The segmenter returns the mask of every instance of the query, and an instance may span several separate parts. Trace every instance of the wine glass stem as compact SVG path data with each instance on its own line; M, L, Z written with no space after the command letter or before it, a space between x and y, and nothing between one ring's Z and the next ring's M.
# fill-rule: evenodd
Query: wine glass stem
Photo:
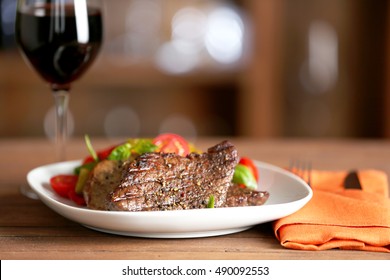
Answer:
M55 100L56 118L55 123L55 127L56 155L58 161L65 161L66 148L65 150L66 145L67 135L68 130L67 127L67 115L69 99L69 94L68 90L54 90L53 95Z

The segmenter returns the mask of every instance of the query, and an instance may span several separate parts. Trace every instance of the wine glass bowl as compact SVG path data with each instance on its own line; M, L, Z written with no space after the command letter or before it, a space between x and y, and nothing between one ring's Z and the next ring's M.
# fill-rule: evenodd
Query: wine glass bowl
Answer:
M67 136L67 128L66 121L71 83L81 77L89 68L97 56L101 47L103 37L102 14L102 0L18 0L17 5L15 28L16 41L23 56L29 65L49 84L55 100L56 114L56 133L57 161L65 160L65 144Z
M80 77L89 67L96 57L100 49L102 38L102 18L100 1L76 0L69 1L59 0L19 0L18 3L16 19L16 40L24 56L42 78L51 84L54 89L61 88L69 88L70 83Z

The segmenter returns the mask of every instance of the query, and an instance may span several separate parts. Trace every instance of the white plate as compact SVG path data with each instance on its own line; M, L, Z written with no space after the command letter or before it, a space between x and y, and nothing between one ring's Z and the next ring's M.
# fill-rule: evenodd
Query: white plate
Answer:
M265 190L269 192L270 196L267 202L261 206L204 209L165 211L139 212L105 211L93 210L78 206L71 201L58 196L50 187L49 181L52 176L60 174L71 174L74 168L79 165L81 161L69 161L42 166L31 170L27 176L27 180L42 201L54 211L67 218L92 229L113 234L142 237L159 238L187 238L213 236L227 234L242 231L259 224L271 221L290 215L304 206L312 198L312 192L309 186L300 178L281 168L265 163L257 161L255 162L260 174L259 190Z

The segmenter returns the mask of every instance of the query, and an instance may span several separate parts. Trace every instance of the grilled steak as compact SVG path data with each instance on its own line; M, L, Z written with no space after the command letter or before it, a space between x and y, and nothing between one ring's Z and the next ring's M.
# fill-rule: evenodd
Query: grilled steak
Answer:
M193 153L183 158L175 154L155 153L146 153L129 162L112 161L106 160L98 163L90 175L89 179L84 188L84 196L89 208L101 210L130 211L151 211L205 208L211 196L214 196L214 207L250 206L263 204L268 199L268 193L253 191L241 188L231 183L235 167L238 161L237 150L231 143L225 141L208 149L207 153L199 154Z
M208 149L207 153L200 154L192 153L185 157L182 157L175 154L153 153L147 153L140 156L134 161L129 164L119 187L115 189L111 196L110 210L137 211L174 210L184 209L205 208L209 200L210 196L214 196L215 203L214 206L219 207L223 206L226 199L227 192L231 184L233 173L238 160L237 149L230 143L226 141Z
M115 190L121 182L122 178L122 174L127 164L120 161L105 160L98 163L91 172L88 180L84 187L83 192L84 197L88 207L92 209L101 210L107 210L107 202L109 198L109 194Z
M258 206L264 204L267 200L270 194L266 191L255 191L247 188L243 188L239 186L234 184L229 188L226 201L226 206L228 207L251 206Z

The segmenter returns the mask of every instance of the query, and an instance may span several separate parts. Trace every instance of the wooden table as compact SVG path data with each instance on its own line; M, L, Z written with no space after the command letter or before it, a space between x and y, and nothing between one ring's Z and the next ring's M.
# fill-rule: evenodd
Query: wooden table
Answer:
M33 168L54 161L53 146L47 139L1 139L0 144L0 255L0 259L163 259L296 259L390 259L390 254L355 251L331 250L318 252L289 250L281 246L273 234L271 224L266 223L243 232L224 236L193 239L150 239L126 237L107 234L91 230L58 215L39 201L26 198L19 193L19 185L26 183L26 173ZM230 139L237 147L241 155L245 155L280 166L286 166L291 157L304 157L312 160L314 168L331 169L374 168L383 170L390 176L390 141L326 140L261 140L241 139ZM87 153L82 139L70 140L67 156L69 160L83 157ZM222 139L212 138L195 140L196 144L203 150ZM93 139L96 150L118 142L113 140Z

